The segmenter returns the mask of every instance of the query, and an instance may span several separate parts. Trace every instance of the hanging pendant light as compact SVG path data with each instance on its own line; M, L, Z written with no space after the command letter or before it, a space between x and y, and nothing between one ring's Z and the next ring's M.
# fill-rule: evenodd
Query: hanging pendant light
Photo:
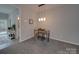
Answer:
M41 22L46 21L46 18L45 17L41 17L41 14L39 19L38 17L38 21ZM37 6L40 8L40 9L39 8L40 12L42 11L40 10L41 8L40 7L46 4L41 4Z
M46 21L46 20L45 16L44 18L39 18L38 20L39 22Z

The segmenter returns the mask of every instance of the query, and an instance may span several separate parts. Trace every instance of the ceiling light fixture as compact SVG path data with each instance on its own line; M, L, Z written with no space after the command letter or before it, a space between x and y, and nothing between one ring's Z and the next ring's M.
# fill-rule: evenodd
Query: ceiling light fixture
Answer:
M46 21L46 18L45 17L41 17L41 13L43 12L41 12L41 8L40 7L45 5L46 4L41 4L37 6L40 8L40 10L39 8L40 12L39 10L40 14L40 17L38 19L39 22Z

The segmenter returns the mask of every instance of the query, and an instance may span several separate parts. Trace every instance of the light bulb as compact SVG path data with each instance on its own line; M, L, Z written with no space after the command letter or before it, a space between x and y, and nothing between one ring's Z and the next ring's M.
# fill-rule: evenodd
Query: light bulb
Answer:
M44 16L43 21L46 21L46 18Z
M39 20L38 18L39 22L41 21L40 17Z
M41 21L43 21L43 18L41 18Z

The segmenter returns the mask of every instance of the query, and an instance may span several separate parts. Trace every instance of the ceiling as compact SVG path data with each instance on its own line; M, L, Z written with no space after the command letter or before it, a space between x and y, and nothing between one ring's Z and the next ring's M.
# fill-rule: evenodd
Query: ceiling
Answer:
M9 14L15 10L16 10L16 9L15 5L4 4L0 4L0 12L3 13Z
M40 7L37 6L40 4L28 4L24 5L27 6L36 11L39 12L39 10L44 11L44 10L53 9L57 7L61 6L63 5L55 4L46 4Z
M3 4L1 5L0 6L0 12L6 13L9 14L13 11L17 9L16 7L20 6L25 7L31 8L33 10L37 12L39 12L40 9L42 11L47 10L53 8L55 8L60 6L62 5L54 4L46 4L40 7L37 6L40 4L21 4L17 5L13 4L15 5L9 4Z

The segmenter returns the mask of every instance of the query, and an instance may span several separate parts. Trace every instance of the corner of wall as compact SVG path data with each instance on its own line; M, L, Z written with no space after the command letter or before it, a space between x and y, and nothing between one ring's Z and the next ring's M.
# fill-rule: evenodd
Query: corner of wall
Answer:
M22 42L29 39L33 37L33 36L33 35L26 38L21 40L20 38L19 42Z

